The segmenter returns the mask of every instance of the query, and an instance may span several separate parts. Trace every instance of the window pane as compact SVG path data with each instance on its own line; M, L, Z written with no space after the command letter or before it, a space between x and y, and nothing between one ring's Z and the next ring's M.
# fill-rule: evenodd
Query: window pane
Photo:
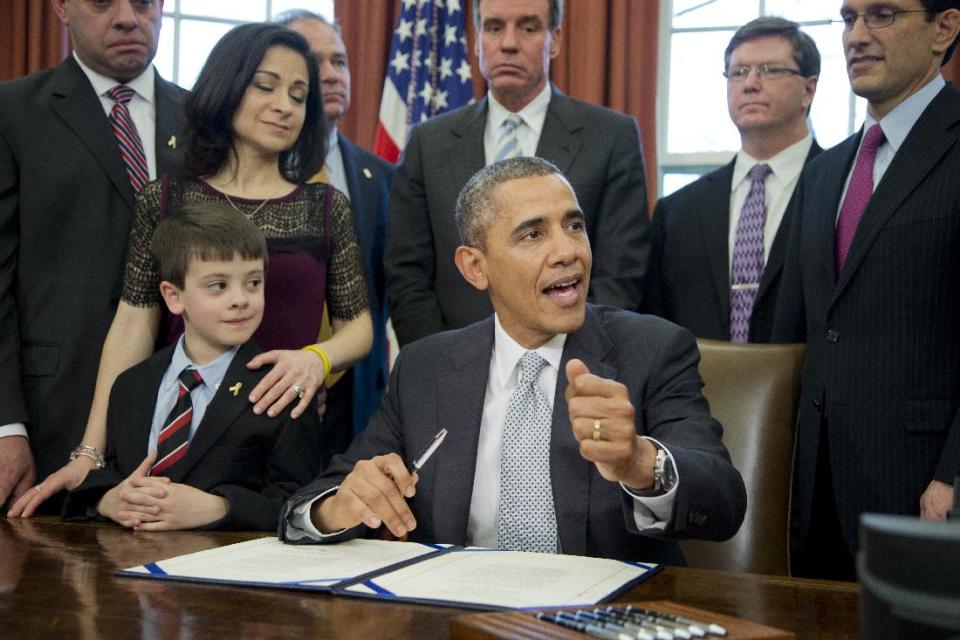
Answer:
M837 144L850 134L850 105L851 93L841 43L842 24L805 27L804 29L815 41L821 54L821 73L811 112L814 132L819 144L826 148Z
M154 59L154 64L162 77L167 80L171 81L175 81L174 74L174 46L175 22L173 18L167 17L163 17L162 24L158 44L157 54Z
M759 0L673 0L673 9L672 24L675 29L703 27L730 26L740 26L759 15Z
M663 183L661 197L667 196L698 179L703 174L695 173L664 173L663 178Z
M325 17L332 20L334 16L333 0L272 0L270 9L272 16L275 16L283 11L294 9L305 9Z
M765 0L765 15L780 16L798 22L808 22L839 19L839 9L841 4L840 0Z
M738 133L729 118L726 101L726 80L723 76L723 53L732 35L732 31L677 33L672 36L669 91L667 153L680 153L725 151L738 149L740 145Z
M227 3L223 0L180 0L180 13L189 15L209 17L221 17L239 21L264 21L267 17L265 0L231 0Z
M213 47L225 33L235 25L221 23L187 20L182 20L179 56L179 72L176 84L188 89L192 88L201 69Z

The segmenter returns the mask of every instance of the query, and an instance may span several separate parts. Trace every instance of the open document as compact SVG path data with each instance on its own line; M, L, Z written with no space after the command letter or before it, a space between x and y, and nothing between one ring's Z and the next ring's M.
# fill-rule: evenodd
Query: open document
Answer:
M340 595L437 604L488 610L590 605L610 600L656 572L659 565L587 557L427 545L417 543L359 540L327 545L287 545L274 538L264 538L182 556L120 571L120 575L178 580L328 591Z

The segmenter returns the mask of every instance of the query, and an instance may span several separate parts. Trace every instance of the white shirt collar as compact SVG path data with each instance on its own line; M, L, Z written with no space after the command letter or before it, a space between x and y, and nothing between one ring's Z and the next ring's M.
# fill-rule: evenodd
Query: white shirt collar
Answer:
M942 76L938 73L929 83L908 97L882 118L880 122L886 141L895 153L901 145L920 116L946 84ZM876 121L868 112L864 124L863 131L867 131Z
M204 365L198 366L193 363L184 351L184 335L181 335L177 343L161 384L161 389L166 390L178 383L180 371L188 367L198 370L203 380L203 384L216 392L240 346L234 347L225 352L212 361Z
M533 100L517 113L523 121L536 135L537 139L539 139L544 123L552 94L551 89L551 84L547 83L544 88ZM512 112L497 101L493 93L488 90L488 120L494 131L498 130L502 123Z
M772 175L783 184L788 184L799 176L803 168L807 156L813 143L812 137L808 134L806 137L784 149L774 156L765 161L758 160L742 149L737 154L732 177L731 188L734 192L742 181L748 178L749 171L758 163L764 163L769 165L772 171Z
M520 360L525 353L530 350L523 347L507 334L500 321L498 315L494 314L495 334L493 354L494 362L493 370L497 378L494 382L496 389L502 389L508 384L517 367ZM561 363L563 350L567 334L557 334L543 345L533 350L546 360L549 365L558 371Z
M88 67L80 58L74 49L73 56L90 82L97 96L103 96L111 89L119 84L125 84L134 90L136 94L150 104L154 104L155 92L155 68L151 63L139 76L127 82L122 83L115 79L103 75Z
M333 151L338 145L339 139L338 128L334 127L331 132L327 141L327 154Z

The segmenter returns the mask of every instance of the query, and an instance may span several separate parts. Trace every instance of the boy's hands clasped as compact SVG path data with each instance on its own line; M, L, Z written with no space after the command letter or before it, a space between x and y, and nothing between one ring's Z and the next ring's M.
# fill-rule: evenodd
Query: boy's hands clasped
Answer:
M188 529L200 527L223 518L229 509L229 504L226 499L181 483L172 483L168 477L148 475L157 454L151 451L132 474L105 494L98 505L99 514L127 527L141 531L154 531Z

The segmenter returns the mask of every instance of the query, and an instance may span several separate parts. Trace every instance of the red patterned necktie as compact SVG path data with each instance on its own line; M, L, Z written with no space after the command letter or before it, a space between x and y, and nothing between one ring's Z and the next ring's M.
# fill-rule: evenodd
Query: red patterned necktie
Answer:
M143 145L135 124L132 119L127 105L134 96L134 90L126 85L118 85L109 90L107 94L115 102L109 118L119 147L121 156L126 166L129 179L134 191L138 192L149 179L149 171Z
M190 392L204 381L197 370L187 368L182 371L179 376L180 383L178 397L158 436L156 461L151 469L151 475L167 475L168 470L185 456L188 446L190 427L193 415L193 410Z
M836 231L836 247L835 262L837 278L841 273L858 225L873 193L873 170L877 149L885 140L885 136L879 124L874 124L866 133L855 164L837 222Z

